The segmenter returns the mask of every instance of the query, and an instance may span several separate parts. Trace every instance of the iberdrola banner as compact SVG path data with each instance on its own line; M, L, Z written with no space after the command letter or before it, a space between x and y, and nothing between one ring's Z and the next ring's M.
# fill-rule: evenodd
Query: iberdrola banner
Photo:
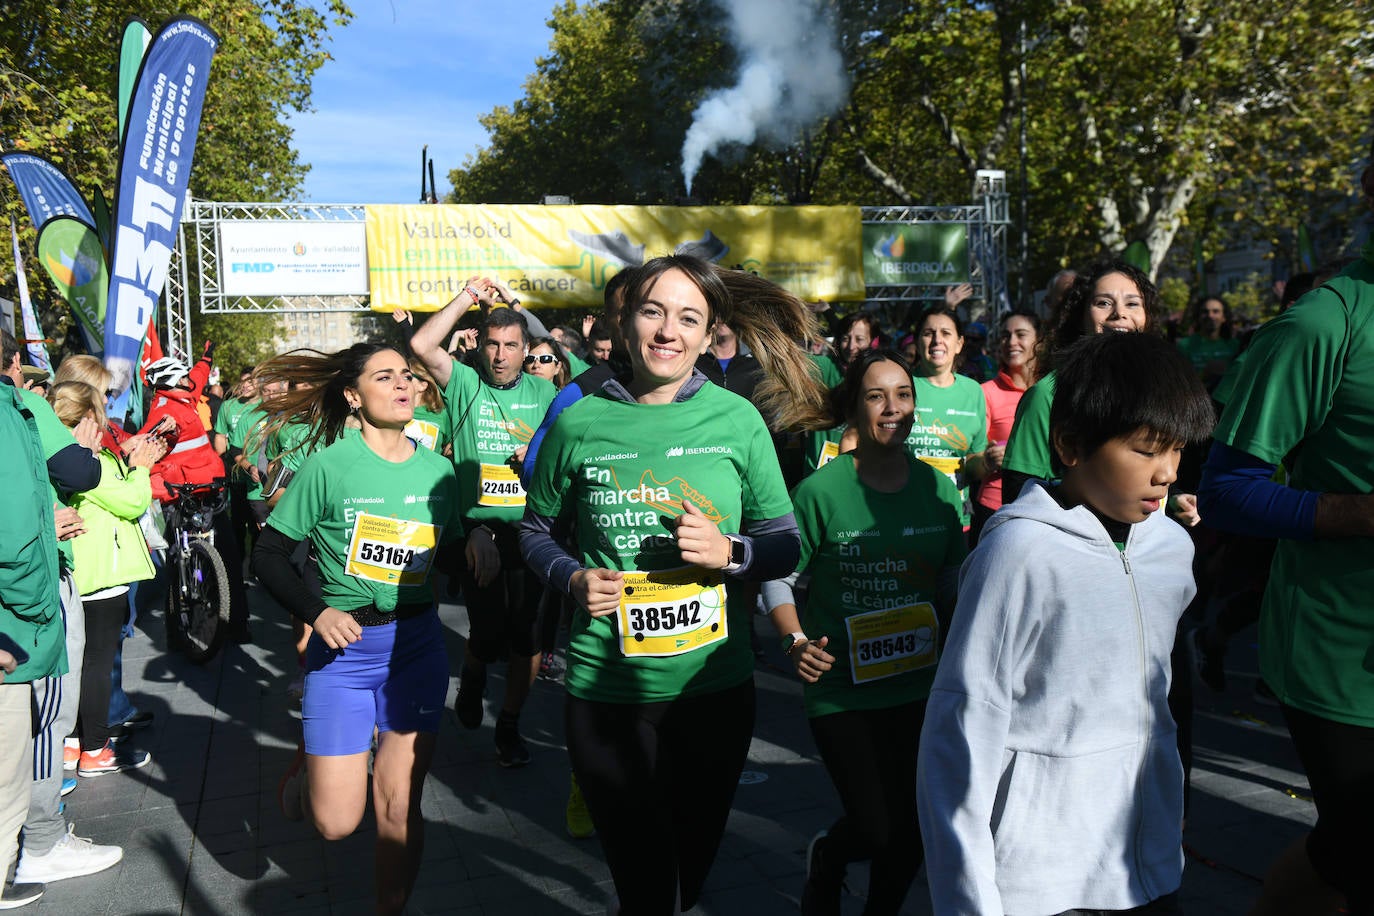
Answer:
M501 279L526 304L549 306L599 306L606 281L618 271L664 254L689 253L723 265L756 272L808 300L861 300L866 296L860 247L861 216L859 207L687 207L484 205L384 205L366 207L367 254L372 309L387 312L399 307L427 312L444 307L473 275Z
M105 325L105 365L113 372L117 409L122 409L148 322L163 291L187 189L210 67L219 39L215 32L198 19L179 15L162 26L148 45L129 105L129 113L120 154L111 274Z
M105 312L109 276L102 245L96 230L82 220L69 216L57 216L44 223L38 234L37 247L39 259L58 291L70 305L86 338L88 352L99 353L103 350Z

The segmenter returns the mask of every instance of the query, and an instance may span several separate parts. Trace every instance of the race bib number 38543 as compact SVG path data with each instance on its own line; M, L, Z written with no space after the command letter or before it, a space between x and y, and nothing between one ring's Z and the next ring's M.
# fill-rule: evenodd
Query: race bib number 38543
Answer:
M618 618L622 655L668 657L697 651L727 638L726 595L721 573L694 567L658 572L625 572Z
M849 652L853 683L858 684L894 676L935 664L937 659L938 620L931 603L923 603L853 615L846 619L850 648Z
M419 585L425 583L443 527L426 523L371 515L363 513L356 517L349 545L345 573L365 580L394 585Z

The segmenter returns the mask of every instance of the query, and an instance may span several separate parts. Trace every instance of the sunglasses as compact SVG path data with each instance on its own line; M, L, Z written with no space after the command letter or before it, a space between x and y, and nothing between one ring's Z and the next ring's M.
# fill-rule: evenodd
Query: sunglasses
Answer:
M524 360L524 366L531 366L537 364L545 365L557 362L557 357L552 354L532 354L526 356Z

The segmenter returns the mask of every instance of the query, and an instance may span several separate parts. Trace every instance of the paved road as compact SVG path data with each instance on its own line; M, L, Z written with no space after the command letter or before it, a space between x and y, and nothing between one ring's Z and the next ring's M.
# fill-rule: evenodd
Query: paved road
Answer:
M83 780L67 805L79 835L125 846L125 860L103 874L51 884L44 899L20 912L36 914L346 914L371 912L373 826L370 817L350 840L326 845L304 824L286 822L277 809L275 788L298 740L298 709L286 691L295 669L286 617L260 589L249 588L256 645L230 648L203 669L166 654L160 616L140 621L140 634L125 649L126 686L141 708L155 712L156 724L131 740L153 753L153 764L139 771ZM481 729L468 733L448 713L425 791L426 852L411 912L419 914L602 914L611 884L595 840L571 840L562 827L568 768L561 727L562 687L537 683L522 725L535 756L524 770L503 770L495 763L491 709L504 684L495 675L488 689L488 716ZM1198 854L1189 858L1182 897L1190 915L1243 914L1266 864L1315 818L1304 779L1276 711L1251 700L1255 655L1247 634L1236 641L1229 695L1201 694L1187 842ZM765 662L757 669L758 722L745 778L704 901L692 912L712 916L765 916L797 912L806 840L838 814L837 801L811 744L796 682ZM443 604L451 658L459 659L468 624L462 605ZM911 893L904 914L931 913L923 877ZM774 639L763 639L772 666L784 664ZM867 874L854 867L849 886L861 895ZM863 900L849 895L844 913L860 914Z

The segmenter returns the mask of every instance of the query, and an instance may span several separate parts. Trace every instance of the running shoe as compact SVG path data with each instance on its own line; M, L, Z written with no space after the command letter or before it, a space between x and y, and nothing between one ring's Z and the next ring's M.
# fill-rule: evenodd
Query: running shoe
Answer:
M80 743L78 739L72 738L64 739L63 760L63 769L66 771L71 771L76 769L81 753Z
M126 748L110 739L102 748L92 752L83 751L78 763L77 772L80 777L93 777L133 769L137 769L147 765L152 758L148 752Z
M841 897L844 886L844 867L836 869L826 861L823 852L823 842L829 835L823 830L813 837L807 847L807 868L805 884L802 893L800 909L802 916L838 916L841 912Z
M575 839L583 839L595 835L595 828L585 801L575 776L570 774L570 790L565 811L565 823L568 834Z
M455 700L454 709L459 722L466 728L470 730L480 727L483 716L483 697L486 679L485 669L480 674L470 675L465 667L460 675L458 692Z
M303 742L298 747L288 768L279 783L278 790L279 807L287 820L299 822L304 819L304 811L303 794L305 782L305 755Z
M516 768L525 766L531 761L531 755L528 746L520 735L515 721L507 719L503 716L497 723L495 731L495 740L500 766L508 768Z
M25 906L41 898L45 890L45 885L30 883L4 884L0 892L0 910L15 909Z
M541 654L538 675L540 679L556 683L562 679L564 669L558 663L554 652L546 652Z
M74 827L69 825L67 833L44 855L35 855L25 851L21 853L15 873L16 883L48 883L97 873L113 866L122 859L122 847L97 845L91 840L75 836Z
M78 781L76 777L66 777L64 776L59 794L64 797L72 792L76 789Z

